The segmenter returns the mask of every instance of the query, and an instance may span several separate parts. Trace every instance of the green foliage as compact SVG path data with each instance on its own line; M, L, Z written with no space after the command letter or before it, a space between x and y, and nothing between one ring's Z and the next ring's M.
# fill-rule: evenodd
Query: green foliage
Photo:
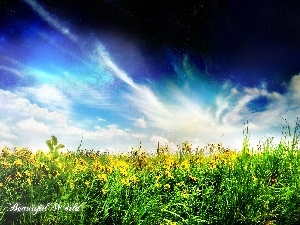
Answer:
M66 147L62 144L58 144L57 138L56 137L52 135L50 140L47 140L46 143L51 153L52 152L56 152L60 150L60 149Z
M93 151L59 152L64 146L58 143L57 139L54 135L46 143L50 151L49 153L41 152L33 153L23 148L15 148L12 152L7 148L3 148L0 154L0 224L144 224L184 224L188 225L229 224L235 225L246 224L266 224L271 225L300 224L300 163L298 122L293 133L290 124L286 125L283 138L278 146L272 145L273 139L268 139L258 146L258 151L250 151L249 142L249 133L247 123L244 132L245 137L243 147L239 153L225 148L220 144L208 144L203 148L193 151L191 145L187 142L183 143L178 153L170 153L167 146L158 146L157 150L159 154L149 155L142 151L141 142L137 149L133 149L128 155L111 155ZM34 214L27 212L9 212L9 207L16 202L25 206L45 205L50 202L53 206L47 211ZM54 203L65 207L76 203L80 204L80 211L53 210Z

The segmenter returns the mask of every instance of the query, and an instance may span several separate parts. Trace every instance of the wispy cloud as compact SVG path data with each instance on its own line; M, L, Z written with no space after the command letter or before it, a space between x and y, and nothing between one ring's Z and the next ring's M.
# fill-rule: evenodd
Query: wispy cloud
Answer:
M24 95L26 98L30 98L34 101L38 103L45 108L46 108L52 111L60 112L65 114L69 114L71 105L71 101L66 97L62 91L55 87L48 84L42 84L41 86L35 87L22 87L19 93L20 95Z

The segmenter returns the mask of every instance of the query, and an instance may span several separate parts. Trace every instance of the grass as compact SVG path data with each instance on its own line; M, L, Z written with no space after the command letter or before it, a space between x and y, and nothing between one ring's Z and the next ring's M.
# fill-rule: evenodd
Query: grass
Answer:
M259 145L255 152L248 144L249 139L248 130L245 130L245 137L242 150L238 152L224 148L221 144L208 144L205 148L192 150L191 146L185 142L177 153L169 153L167 146L159 146L155 155L150 155L142 151L142 146L128 154L113 155L79 149L75 152L63 153L59 150L65 146L59 144L54 136L46 142L50 151L33 153L26 148L2 149L0 156L0 224L131 224L266 224L300 224L300 163L298 122L291 133L291 127L287 122L280 145L273 146L271 138Z

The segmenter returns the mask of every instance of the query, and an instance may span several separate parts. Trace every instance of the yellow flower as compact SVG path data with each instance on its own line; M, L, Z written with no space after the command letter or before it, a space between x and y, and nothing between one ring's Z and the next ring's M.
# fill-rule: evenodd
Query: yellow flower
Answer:
M98 174L97 177L98 179L103 181L106 182L107 182L108 178L106 174Z
M181 167L188 170L190 165L189 166L189 161L187 159L185 160L181 163Z
M56 176L59 176L60 175L59 171L55 170L52 172L55 173Z
M128 175L128 173L126 169L122 168L120 170L121 175L126 176Z
M216 163L212 162L210 164L210 168L213 169L217 168L216 167Z
M257 178L254 176L252 176L253 181L256 182L257 182Z
M11 163L4 161L3 160L2 164L4 167L9 168L11 167Z
M29 185L33 184L32 183L32 180L29 178L26 179L26 180Z
M159 183L155 183L155 187L158 188L162 187L161 186L161 184Z
M72 182L69 183L71 189L73 190L75 186L76 185Z
M184 183L185 182L180 182L175 184L180 187L184 184Z
M177 222L174 222L170 220L169 219L165 225L177 225Z
M168 178L173 179L174 178L170 171L168 170L164 173L166 174Z
M139 181L136 176L135 173L131 178L131 180L134 184L138 182L139 182Z
M90 186L90 182L89 181L85 181L85 184L88 188Z
M18 173L17 171L16 176L17 179L22 177L22 175L19 171Z
M2 153L4 157L5 157L11 154L10 150L8 149L10 148L5 147L2 149Z
M103 194L104 196L107 192L108 191L104 189L101 190Z
M0 187L3 187L3 183L1 181L0 183Z
M197 181L197 177L191 176L189 176L190 180L194 181L195 183Z
M29 170L26 170L25 173L26 176L29 177L31 176L31 174Z
M165 184L164 186L166 189L170 189L171 188L170 184Z
M18 159L13 163L18 166L19 166L23 165L22 161L19 159Z
M122 184L126 186L130 186L131 183L130 182L129 178L125 179L126 178L122 178L121 181Z

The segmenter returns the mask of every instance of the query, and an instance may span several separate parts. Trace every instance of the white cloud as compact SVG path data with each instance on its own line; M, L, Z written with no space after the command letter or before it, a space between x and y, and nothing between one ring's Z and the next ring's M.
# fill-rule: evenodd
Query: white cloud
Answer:
M290 83L290 84L289 88L292 93L292 97L295 99L299 100L300 98L300 73L299 75L295 75L292 79Z
M171 152L176 152L178 149L177 145L165 138L161 136L154 135L151 137L151 141L153 145L153 146L157 148L159 143L160 148L161 147L165 147L168 146L168 150Z
M68 114L70 110L70 105L71 103L69 99L57 88L48 84L44 84L38 87L26 87L21 89L19 94L21 94L25 97L29 97L33 96L34 100L35 100L43 106L52 111L57 111L65 113L63 114Z
M141 118L134 120L136 121L135 126L146 129L147 128L147 124L145 120L143 119L145 118Z
M12 144L16 146L29 147L34 150L41 149L47 149L45 142L52 135L58 136L58 140L62 142L71 149L77 149L81 137L83 137L85 141L84 143L85 147L91 149L100 146L104 146L108 147L115 146L122 150L122 144L129 146L129 142L131 139L131 134L121 129L116 125L109 125L104 128L98 126L93 130L86 130L69 123L69 116L58 112L50 111L46 108L39 107L38 105L32 103L27 99L22 96L16 94L9 91L0 90L0 117L1 121L0 126L0 137L1 143L0 148L6 145L13 148Z
M25 132L32 132L41 134L45 134L50 135L48 127L44 124L44 123L36 121L33 117L28 118L30 119L26 119L21 121L17 123L17 128L23 130Z

